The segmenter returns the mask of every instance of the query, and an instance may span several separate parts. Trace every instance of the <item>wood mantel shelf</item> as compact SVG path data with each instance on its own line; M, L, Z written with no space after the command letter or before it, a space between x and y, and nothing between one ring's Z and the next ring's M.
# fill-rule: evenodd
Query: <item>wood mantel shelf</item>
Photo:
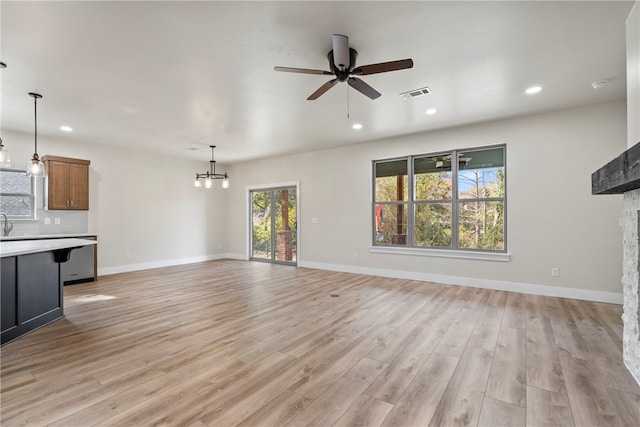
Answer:
M592 174L592 195L611 194L622 194L626 192L640 188L640 142L639 142Z

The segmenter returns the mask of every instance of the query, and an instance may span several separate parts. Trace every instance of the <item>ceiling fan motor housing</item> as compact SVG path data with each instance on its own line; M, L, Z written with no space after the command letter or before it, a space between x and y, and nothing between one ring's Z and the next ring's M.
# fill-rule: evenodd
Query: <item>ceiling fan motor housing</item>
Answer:
M342 82L346 81L356 65L356 59L359 53L354 49L349 47L349 64L343 71L337 68L334 63L334 59L333 50L328 53L328 59L330 66L331 72L335 74L338 80L338 81Z

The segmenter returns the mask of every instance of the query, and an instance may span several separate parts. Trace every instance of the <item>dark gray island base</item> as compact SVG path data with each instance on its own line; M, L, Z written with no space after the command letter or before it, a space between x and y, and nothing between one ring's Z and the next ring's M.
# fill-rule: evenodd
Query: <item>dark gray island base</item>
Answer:
M25 334L63 317L63 281L61 271L61 263L66 262L72 249L83 246L47 248L46 251L40 251L33 253L23 253L19 251L14 254L3 245L3 252L1 260L0 285L1 290L0 297L0 344L3 345Z

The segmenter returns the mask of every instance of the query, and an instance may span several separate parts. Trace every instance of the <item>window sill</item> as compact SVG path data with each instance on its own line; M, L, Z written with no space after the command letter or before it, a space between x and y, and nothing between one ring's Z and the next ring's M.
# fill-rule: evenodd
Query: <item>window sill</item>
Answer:
M377 253L420 256L437 257L488 261L509 262L510 260L510 254L499 252L464 251L458 250L435 249L421 248L398 247L382 246L369 246L369 253Z

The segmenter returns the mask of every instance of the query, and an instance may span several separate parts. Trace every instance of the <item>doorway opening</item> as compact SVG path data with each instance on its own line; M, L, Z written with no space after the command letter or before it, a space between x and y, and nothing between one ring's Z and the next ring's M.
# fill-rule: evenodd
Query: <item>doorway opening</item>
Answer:
M262 189L253 189L249 191L251 240L250 241L250 259L252 260L297 265L297 260L298 237L297 232L297 186L286 186Z

